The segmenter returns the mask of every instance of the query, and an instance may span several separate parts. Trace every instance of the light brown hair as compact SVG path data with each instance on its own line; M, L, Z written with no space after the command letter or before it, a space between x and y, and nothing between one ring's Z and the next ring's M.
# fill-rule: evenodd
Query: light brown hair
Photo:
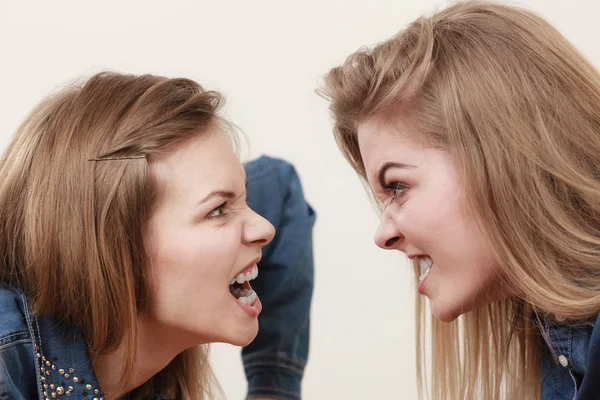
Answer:
M51 315L81 328L92 356L110 353L122 343L126 343L124 373L120 382L122 389L131 378L136 358L137 316L145 310L149 291L147 245L144 240L144 232L160 189L152 175L151 158L168 147L209 132L213 127L225 122L218 114L223 101L219 93L205 90L197 83L188 79L171 79L149 75L136 76L105 72L95 75L85 82L72 85L42 102L22 124L0 161L0 283L20 286L30 297L34 313ZM156 384L178 399L201 399L211 395L212 374L208 362L208 346L201 346L181 352L169 365L135 392L142 397Z
M540 397L539 350L543 340L533 322L535 311L578 321L597 315L600 305L600 74L569 42L548 23L528 10L482 1L459 2L428 17L419 18L395 36L373 48L360 50L328 73L320 93L331 101L335 138L346 159L362 177L366 178L357 137L358 123L402 110L428 145L447 149L452 155L473 209L500 266L503 282L517 295L466 314L450 324L426 320L425 300L417 298L417 355L420 396L436 399L534 399ZM426 339L429 325L431 329L430 343Z

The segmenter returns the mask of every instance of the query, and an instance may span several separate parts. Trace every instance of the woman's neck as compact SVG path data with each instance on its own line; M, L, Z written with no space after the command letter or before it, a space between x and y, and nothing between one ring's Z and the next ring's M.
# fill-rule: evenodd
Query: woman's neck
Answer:
M179 353L185 349L182 342L169 337L169 335L149 319L140 316L137 323L138 330L137 339L137 351L135 364L131 376L123 390L119 390L119 383L124 372L126 354L125 350L128 343L124 341L113 353L92 356L92 362L97 379L105 399L112 399L129 392L142 385L167 366Z

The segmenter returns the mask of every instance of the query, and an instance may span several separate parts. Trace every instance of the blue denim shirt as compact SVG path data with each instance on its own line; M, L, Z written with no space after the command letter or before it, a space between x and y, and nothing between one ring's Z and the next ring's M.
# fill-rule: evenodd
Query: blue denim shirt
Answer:
M293 167L285 161L265 157L246 164L248 204L272 223L277 231L274 241L263 249L263 257L259 265L260 275L252 282L263 303L263 310L259 318L260 329L256 340L242 350L243 361L248 381L248 397L264 395L282 399L301 399L301 381L308 354L309 315L313 283L312 230L316 215L305 200L299 179ZM86 345L77 328L65 325L48 316L35 316L30 313L27 296L15 288L0 286L0 399L21 400L63 398L94 400L102 399L102 394L89 359ZM167 399L158 389L153 399Z
M544 332L546 342L542 347L542 363L541 367L542 379L542 400L600 400L600 317L582 322L560 322L545 316L541 327Z

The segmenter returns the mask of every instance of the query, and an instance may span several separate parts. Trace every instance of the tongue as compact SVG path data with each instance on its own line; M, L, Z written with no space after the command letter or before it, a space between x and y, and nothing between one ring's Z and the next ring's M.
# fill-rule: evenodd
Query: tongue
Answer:
M245 291L250 291L252 290L251 286L248 281L245 281L245 282L241 284L235 283L234 284L229 286L229 289L231 293L234 297L238 298L244 294L240 293L242 291L247 290Z
M251 289L251 287L248 281L245 281L245 282L241 284L235 283L231 285L230 284L230 288L249 289Z

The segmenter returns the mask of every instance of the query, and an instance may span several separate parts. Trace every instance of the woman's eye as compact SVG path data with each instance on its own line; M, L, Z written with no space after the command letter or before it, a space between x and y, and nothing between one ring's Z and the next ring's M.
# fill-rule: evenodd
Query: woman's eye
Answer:
M226 216L225 212L224 211L224 207L226 206L226 202L223 203L211 211L207 216L209 218L218 218Z
M385 190L393 195L390 201L390 204L394 202L398 199L404 194L407 189L408 188L404 185L400 183L396 182L386 185Z

